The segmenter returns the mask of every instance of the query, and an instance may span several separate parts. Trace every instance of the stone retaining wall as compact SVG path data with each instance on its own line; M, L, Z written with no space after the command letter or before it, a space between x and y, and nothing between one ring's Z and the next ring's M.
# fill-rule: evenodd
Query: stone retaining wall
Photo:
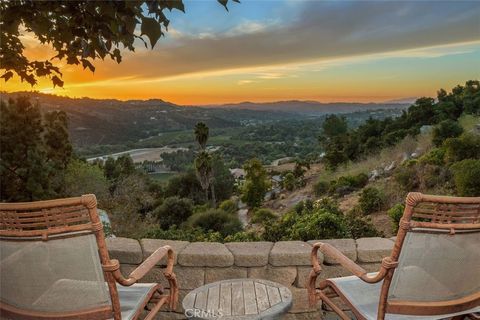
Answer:
M176 312L161 312L159 319L185 319L181 305L182 298L191 290L205 284L221 280L240 278L256 278L269 280L280 283L289 287L293 295L294 305L285 319L320 319L319 308L309 308L306 285L308 276L311 269L310 254L313 244L319 241L330 243L369 272L378 271L382 258L389 255L394 245L393 239L382 238L340 239L311 241L307 242L296 241L266 242L215 243L203 242L194 242L148 239L137 240L125 238L109 238L107 242L111 258L120 260L121 266L121 272L126 276L147 257L158 248L165 245L171 246L176 254L176 258L174 270L177 276L180 288L180 302ZM322 264L323 271L319 278L329 278L350 275L329 257L323 257L319 251L319 259ZM141 282L157 282L167 285L163 275L164 259Z

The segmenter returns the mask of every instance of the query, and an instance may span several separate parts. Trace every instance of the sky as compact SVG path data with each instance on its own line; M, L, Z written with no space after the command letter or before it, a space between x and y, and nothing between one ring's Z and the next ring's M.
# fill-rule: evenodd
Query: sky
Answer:
M152 51L139 43L134 53L124 51L122 64L108 60L95 60L95 73L76 66L60 64L65 84L63 88L53 88L48 79L43 79L33 88L15 78L0 84L5 91L34 90L73 97L114 98L121 100L158 98L183 105L206 105L248 101L259 102L286 100L313 100L323 102L380 102L424 96L434 96L439 88L449 89L470 79L480 79L480 1L420 1L393 1L251 0L242 0L242 4L230 3L228 12L214 0L185 0L186 12L166 12L171 22L166 37L160 39ZM54 53L27 34L21 38L26 47L27 56L44 60L52 57Z

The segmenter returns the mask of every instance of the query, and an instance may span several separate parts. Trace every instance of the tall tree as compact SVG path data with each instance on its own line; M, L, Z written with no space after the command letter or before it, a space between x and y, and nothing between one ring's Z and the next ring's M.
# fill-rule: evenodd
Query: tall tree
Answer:
M195 126L194 132L195 136L195 138L201 149L203 150L206 148L206 144L208 140L209 136L209 130L208 126L204 123L202 122L198 122Z
M23 81L35 86L38 77L49 77L54 86L63 86L62 74L58 66L53 65L51 61L54 57L67 64L74 65L81 65L93 72L95 68L92 63L95 59L108 57L120 64L122 57L121 50L135 51L134 41L138 39L147 47L147 37L152 48L165 33L170 22L163 11L185 10L183 0L140 0L92 1L86 0L62 1L9 0L0 2L0 25L2 30L0 38L1 47L0 52L0 69L6 70L1 77L7 81L15 74ZM43 61L29 59L24 52L25 48L20 39L24 30L32 34L40 43L48 45L56 53L52 59ZM228 0L216 0L227 8Z
M196 170L197 177L203 189L206 193L206 198L208 201L209 195L209 188L212 196L211 195L212 206L215 207L216 205L215 193L213 181L214 176L212 162L212 156L206 151L202 149L197 155L194 161L195 170Z
M208 202L209 195L209 190L210 188L212 207L216 207L216 201L214 183L213 185L214 178L213 161L211 156L206 149L206 145L208 140L209 134L209 129L207 125L202 122L198 122L195 127L194 132L196 140L201 150L198 152L194 161L194 165L198 179L202 187L206 193L206 198Z
M260 160L254 158L250 160L245 163L244 168L246 173L245 182L242 188L242 199L250 208L254 208L259 207L263 203L266 192L270 189L270 182L268 178L268 175L262 164Z
M72 149L68 137L66 115L62 112L47 113L43 118L39 106L33 104L25 97L19 97L15 100L1 101L0 128L0 170L1 176L0 183L2 200L11 201L30 201L51 198L62 193L64 172L70 159Z

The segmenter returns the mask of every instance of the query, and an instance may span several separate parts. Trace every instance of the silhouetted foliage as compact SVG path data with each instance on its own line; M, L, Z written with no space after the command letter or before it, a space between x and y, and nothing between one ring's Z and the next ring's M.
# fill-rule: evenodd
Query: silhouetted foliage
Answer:
M480 114L480 84L478 80L471 80L466 82L464 86L457 86L449 93L442 89L438 93L438 103L433 98L421 97L399 117L394 119L386 118L382 120L370 119L356 129L352 129L345 133L333 132L336 134L319 138L325 150L324 162L328 168L334 170L339 166L350 161L354 161L369 154L375 153L385 147L394 145L408 135L418 135L421 127L427 125L435 125L441 123L437 129L436 138L434 142L438 145L446 138L459 135L459 128L452 122L458 119L462 113L471 114Z
M135 51L134 42L139 39L147 47L144 35L148 39L152 50L160 37L164 36L170 22L163 11L181 10L185 11L183 0L167 1L162 0L142 1L48 1L13 0L0 2L0 18L2 29L0 41L1 45L0 64L6 71L2 76L7 82L15 73L19 76L21 80L33 85L37 84L37 77L50 77L53 85L63 87L62 72L48 60L42 61L29 59L25 54L23 45L20 39L23 29L33 34L40 43L48 45L55 53L55 58L70 65L81 65L94 73L95 69L92 63L95 59L108 57L120 64L122 57L121 51ZM226 8L228 0L217 0Z
M71 158L72 148L68 138L66 113L55 111L42 115L39 106L30 102L27 97L19 97L15 100L0 101L1 112L0 117L0 173L1 199L8 201L27 201L47 199L62 195L64 187L64 172Z

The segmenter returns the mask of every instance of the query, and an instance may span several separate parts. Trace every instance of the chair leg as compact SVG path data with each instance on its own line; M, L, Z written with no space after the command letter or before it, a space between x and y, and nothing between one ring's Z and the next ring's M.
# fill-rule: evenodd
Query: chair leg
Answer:
M322 290L319 290L318 293L320 297L320 299L324 302L343 320L351 320L351 318L341 309L325 294L324 294Z
M144 319L145 320L153 320L157 314L160 310L162 306L166 303L169 297L167 296L162 296L150 311Z

